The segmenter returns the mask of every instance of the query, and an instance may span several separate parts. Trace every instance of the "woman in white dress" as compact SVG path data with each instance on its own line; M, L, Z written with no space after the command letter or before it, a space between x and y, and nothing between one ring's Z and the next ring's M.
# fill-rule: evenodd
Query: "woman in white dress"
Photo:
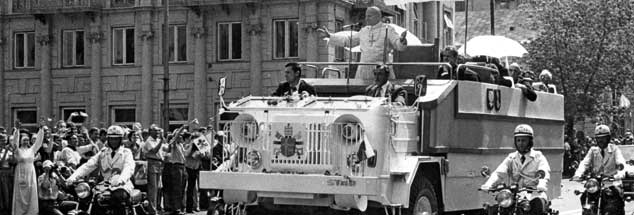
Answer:
M17 148L15 151L15 158L17 161L17 165L15 169L13 195L13 215L38 215L37 177L34 166L34 161L36 153L42 145L43 139L43 132L41 129L38 133L35 142L31 147L29 135L24 134L20 135L19 129L15 127L14 131L12 144Z

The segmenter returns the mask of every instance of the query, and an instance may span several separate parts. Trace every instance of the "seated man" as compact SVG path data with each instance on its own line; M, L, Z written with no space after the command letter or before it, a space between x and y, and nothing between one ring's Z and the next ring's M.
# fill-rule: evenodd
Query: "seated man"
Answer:
M302 95L307 95L305 94L316 96L316 92L314 87L310 85L301 79L301 70L300 66L296 63L292 62L285 65L285 74L286 82L280 84L276 90L271 96L290 96L296 93Z
M374 70L375 79L375 83L371 85L366 88L366 95L374 97L383 97L390 98L390 102L395 102L400 104L405 105L407 100L407 91L400 86L392 84L388 80L390 72L388 66L380 66Z

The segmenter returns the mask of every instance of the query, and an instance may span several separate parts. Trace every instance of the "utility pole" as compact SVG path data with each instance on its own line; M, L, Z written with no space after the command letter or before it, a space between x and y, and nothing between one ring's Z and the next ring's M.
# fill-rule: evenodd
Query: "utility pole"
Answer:
M163 36L163 65L164 69L163 80L164 87L163 88L163 108L162 112L163 120L163 127L165 131L169 131L169 43L168 39L169 37L169 24L168 20L169 8L169 0L163 0L164 8L164 13Z
M495 0L490 0L490 19L491 35L495 35L495 4Z

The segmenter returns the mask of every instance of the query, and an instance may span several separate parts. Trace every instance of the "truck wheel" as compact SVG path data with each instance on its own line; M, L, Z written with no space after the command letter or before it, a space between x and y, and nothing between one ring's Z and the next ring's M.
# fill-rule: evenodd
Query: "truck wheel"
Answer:
M410 199L409 208L405 209L405 214L412 215L423 215L425 212L429 215L438 214L438 203L435 192L431 183L425 178L421 178L415 181L410 192Z

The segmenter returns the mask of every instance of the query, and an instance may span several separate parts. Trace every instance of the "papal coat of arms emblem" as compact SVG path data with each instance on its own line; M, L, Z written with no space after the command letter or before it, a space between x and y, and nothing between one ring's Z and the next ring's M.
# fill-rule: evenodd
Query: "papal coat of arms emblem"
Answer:
M280 146L279 149L275 148L275 156L277 157L281 154L286 157L290 157L296 155L301 156L303 153L303 146L302 148L303 143L302 138L301 131L294 132L294 127L298 127L302 125L298 125L294 126L288 123L283 128L283 133L285 134L280 134L279 129L275 135L275 139L273 143Z

